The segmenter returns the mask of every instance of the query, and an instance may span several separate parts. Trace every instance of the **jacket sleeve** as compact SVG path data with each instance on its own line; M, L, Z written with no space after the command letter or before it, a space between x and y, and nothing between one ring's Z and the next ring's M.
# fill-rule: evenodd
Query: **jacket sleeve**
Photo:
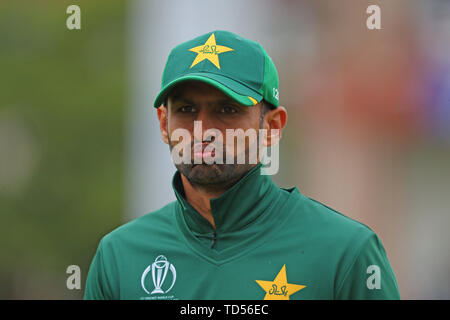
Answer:
M107 273L108 266L105 265L104 256L104 249L103 240L101 240L96 253L90 267L87 278L86 282L84 300L101 300L114 299L113 291L111 289L110 275Z
M378 237L373 233L361 246L358 254L348 269L344 277L342 282L338 287L336 291L335 298L339 300L348 299L377 300L399 300L400 296L396 279L382 244Z

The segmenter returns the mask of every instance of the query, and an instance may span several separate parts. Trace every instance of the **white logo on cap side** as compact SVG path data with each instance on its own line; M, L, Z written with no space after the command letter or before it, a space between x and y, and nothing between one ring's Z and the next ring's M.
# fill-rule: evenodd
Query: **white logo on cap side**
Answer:
M279 100L279 90L277 88L273 88L273 97L277 100Z

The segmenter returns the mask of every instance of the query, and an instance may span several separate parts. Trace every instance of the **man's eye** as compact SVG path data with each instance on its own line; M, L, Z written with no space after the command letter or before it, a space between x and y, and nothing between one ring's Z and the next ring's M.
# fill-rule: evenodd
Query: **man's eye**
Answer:
M224 113L228 114L235 113L238 111L235 107L231 106L223 106L222 108L221 106L220 113Z
M191 106L183 106L178 109L178 110L183 113L190 113L195 111L195 109Z

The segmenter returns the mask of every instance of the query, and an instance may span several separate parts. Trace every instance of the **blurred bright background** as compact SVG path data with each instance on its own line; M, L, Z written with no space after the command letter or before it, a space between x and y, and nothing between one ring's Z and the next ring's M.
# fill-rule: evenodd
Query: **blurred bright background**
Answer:
M272 178L281 187L297 186L301 192L371 227L381 238L397 278L402 299L450 299L450 105L450 2L445 0L321 0L181 1L67 0L17 1L0 1L0 299L82 299L88 268L101 237L123 223L154 210L175 199L170 184L175 168L171 162L168 147L161 141L153 101L158 90L165 61L172 46L212 30L225 29L261 43L277 65L280 78L280 101L288 110L289 119L280 147L280 171ZM66 267L77 264L81 270L81 290L69 290L66 286ZM81 30L68 30L66 8L74 3L81 8ZM381 8L381 30L368 30L366 8L373 3Z

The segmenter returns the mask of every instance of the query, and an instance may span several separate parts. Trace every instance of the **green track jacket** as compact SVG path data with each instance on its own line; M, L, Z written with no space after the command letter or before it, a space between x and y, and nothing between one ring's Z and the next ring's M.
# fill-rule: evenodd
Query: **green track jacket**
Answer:
M275 185L269 176L260 174L261 165L257 165L236 184L219 197L210 201L216 229L186 201L179 172L175 173L172 184L177 200L158 210L136 219L116 229L102 238L90 268L86 284L85 299L221 299L225 300L290 299L400 299L396 279L382 244L376 234L368 227L300 193L297 188L283 189Z

